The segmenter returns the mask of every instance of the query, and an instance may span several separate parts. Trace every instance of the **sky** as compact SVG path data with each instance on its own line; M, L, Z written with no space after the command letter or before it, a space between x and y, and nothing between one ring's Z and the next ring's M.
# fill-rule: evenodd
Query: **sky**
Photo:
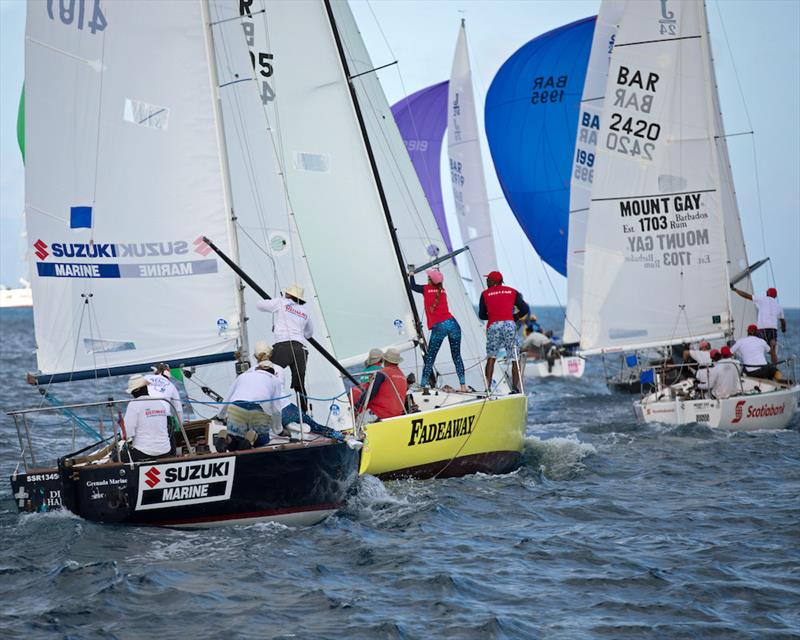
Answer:
M754 131L754 135L733 136L727 140L750 262L770 255L773 268L765 267L754 277L757 290L776 284L783 306L800 308L800 126L800 0L708 0L708 14L724 121L727 134ZM355 0L350 3L376 67L395 61L399 63L378 73L390 104L421 88L448 79L461 17L465 19L478 109L481 122L485 95L495 73L510 55L534 37L566 23L598 13L599 0L452 1L448 0ZM24 171L16 139L17 106L24 73L24 0L0 0L0 283L13 287L29 270L23 258L26 244L23 237ZM484 161L499 263L508 283L520 289L534 306L560 304L566 300L566 279L543 265L526 240L502 196L484 138ZM445 208L451 216L453 208L448 179L443 181Z

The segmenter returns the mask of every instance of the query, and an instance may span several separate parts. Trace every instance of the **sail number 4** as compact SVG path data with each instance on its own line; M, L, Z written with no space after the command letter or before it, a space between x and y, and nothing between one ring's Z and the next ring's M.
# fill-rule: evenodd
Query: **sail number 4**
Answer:
M62 0L58 0L58 15L62 23L66 25L70 25L75 24L79 30L83 30L86 13L86 8L87 0ZM93 35L107 27L107 22L100 6L100 0L88 0L93 4L91 18L86 25ZM55 20L54 6L57 0L47 0L47 11L50 19Z

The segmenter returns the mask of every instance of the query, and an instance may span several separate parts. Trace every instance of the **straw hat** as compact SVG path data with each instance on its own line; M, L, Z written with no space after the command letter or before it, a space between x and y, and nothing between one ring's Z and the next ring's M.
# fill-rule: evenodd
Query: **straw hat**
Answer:
M130 394L131 393L136 390L146 386L150 383L148 381L142 374L135 374L129 378L127 387L126 392Z
M383 356L383 360L390 363L394 364L398 364L404 360L401 356L400 351L394 348L388 348L385 352Z
M263 358L270 359L273 349L273 347L265 341L259 341L255 343L254 352L254 357L258 360L260 360L259 356L263 356Z
M304 288L297 283L293 283L284 290L284 294L295 298L304 303L305 302L304 293Z
M368 356L364 363L364 366L370 366L379 363L383 358L384 354L382 350L377 348L372 348L369 352Z

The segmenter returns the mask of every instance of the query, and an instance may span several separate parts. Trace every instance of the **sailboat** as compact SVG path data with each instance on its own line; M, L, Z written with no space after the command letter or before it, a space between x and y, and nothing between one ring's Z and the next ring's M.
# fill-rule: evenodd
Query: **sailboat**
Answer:
M506 199L528 240L544 262L561 274L569 276L567 256L568 233L572 233L570 210L571 186L575 153L575 137L590 48L595 30L595 17L590 17L565 25L534 38L511 55L496 73L487 94L485 114L486 131L495 169ZM563 351L551 366L543 359L526 362L526 374L541 377L555 376L581 377L585 368L584 358ZM562 344L574 343L574 337L566 329Z
M621 15L610 61L602 114L596 122L596 161L585 239L585 261L581 291L580 343L583 354L631 351L742 335L745 310L731 302L729 285L746 279L749 273L722 121L703 1L627 2ZM730 431L785 428L796 411L800 385L742 376L740 390L730 397L716 398L686 380L668 386L668 369L657 372L654 391L633 404L638 421L677 424L695 422Z
M54 11L52 3L29 3L26 32L26 217L32 264L38 374L31 377L46 395L54 383L142 373L161 360L182 368L219 363L231 372L248 368L247 324L241 283L214 255L202 237L212 237L238 260L239 227L233 210L226 130L220 107L225 90L235 86L219 80L219 69L250 80L241 84L241 109L261 109L240 20L234 37L227 37L207 0L161 2L149 12L138 2L95 2ZM21 511L38 511L61 505L90 521L148 525L203 526L266 520L302 525L318 522L341 506L358 475L360 453L345 443L323 437L275 438L268 446L222 454L211 444L222 425L205 419L181 425L175 456L137 463L123 462L118 434L104 437L101 419L95 443L59 458L57 467L39 467L31 447L43 435L32 431L45 408L10 412L17 426L25 472L12 474L11 485ZM77 412L104 410L106 429L128 401L102 400L58 407L74 424L92 429ZM329 388L344 388L338 373L328 365ZM294 259L273 266L285 278L295 267ZM49 457L56 443L47 443ZM220 61L222 50L232 57ZM63 99L54 103L53 90Z
M13 288L7 288L0 285L0 308L27 308L32 307L32 292L29 281L20 278L21 287Z

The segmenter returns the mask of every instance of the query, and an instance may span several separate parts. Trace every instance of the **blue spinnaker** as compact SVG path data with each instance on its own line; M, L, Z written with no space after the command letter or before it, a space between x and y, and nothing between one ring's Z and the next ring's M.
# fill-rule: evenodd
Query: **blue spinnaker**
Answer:
M494 165L506 199L529 240L543 260L562 275L566 275L566 265L570 183L579 111L596 18L589 17L548 32L532 40L515 52L498 71L488 91L485 108L485 127Z

